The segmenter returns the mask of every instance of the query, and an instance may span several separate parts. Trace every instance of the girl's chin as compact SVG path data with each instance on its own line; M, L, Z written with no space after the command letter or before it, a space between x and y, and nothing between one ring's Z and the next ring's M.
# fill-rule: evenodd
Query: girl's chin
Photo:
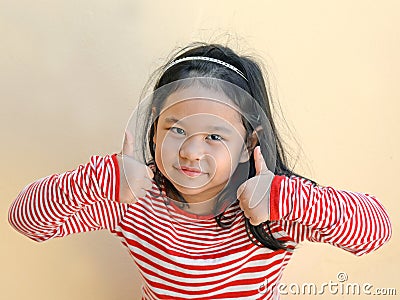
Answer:
M200 203L210 201L214 199L218 195L220 191L208 191L201 188L184 188L179 186L175 186L175 187L186 201L190 203Z
M175 188L179 191L181 195L194 196L199 196L201 195L204 199L204 196L208 195L207 191L202 188L201 187L197 188L184 187L175 185Z
M216 185L212 183L208 177L202 178L203 176L207 176L207 174L203 174L195 178L181 177L182 173L181 176L177 176L176 180L174 180L169 176L164 175L180 194L188 202L195 203L206 202L215 198L224 188L226 183Z

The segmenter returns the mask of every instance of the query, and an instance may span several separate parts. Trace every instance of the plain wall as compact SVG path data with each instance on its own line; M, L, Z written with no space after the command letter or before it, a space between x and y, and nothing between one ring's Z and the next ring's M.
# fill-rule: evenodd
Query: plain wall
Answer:
M99 1L8 1L0 0L0 124L1 128L0 209L0 254L0 298L9 300L120 299L140 299L140 277L133 261L118 240L106 232L86 233L38 244L17 233L9 225L7 219L8 208L20 190L29 183L47 175L73 169L95 154L104 155L120 151L125 126L143 87L152 71L162 64L173 49L195 40L223 42L240 51L261 56L270 72L274 97L280 101L283 113L298 145L284 132L291 149L296 171L315 180L322 185L376 195L388 211L393 224L393 236L390 242L376 252L360 258L329 245L305 242L298 247L283 276L283 283L296 283L337 281L337 272L347 272L348 282L371 283L375 287L400 289L398 278L399 222L399 189L400 151L398 118L400 97L400 1L252 1ZM282 299L337 299L342 296L325 294L320 296L289 296ZM347 299L363 299L367 296L343 297Z

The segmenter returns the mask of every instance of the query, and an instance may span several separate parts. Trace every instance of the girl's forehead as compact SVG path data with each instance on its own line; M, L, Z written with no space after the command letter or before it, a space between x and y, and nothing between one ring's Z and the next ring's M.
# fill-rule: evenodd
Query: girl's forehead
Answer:
M235 120L241 122L241 114L237 106L222 92L200 87L195 87L193 88L188 88L177 91L168 96L163 106L161 114L170 113L175 113L179 118L200 114L204 115L205 114L216 115L224 119L232 121Z
M216 87L213 88L209 87L205 87L198 84L194 84L193 86L179 88L168 96L168 99L173 100L178 100L192 98L199 98L216 99L222 101L228 102L232 102L226 94L220 88Z

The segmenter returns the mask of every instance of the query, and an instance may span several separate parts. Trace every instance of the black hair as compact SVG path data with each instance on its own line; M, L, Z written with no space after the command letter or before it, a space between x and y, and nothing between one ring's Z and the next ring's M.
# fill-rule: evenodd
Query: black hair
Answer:
M271 99L268 85L259 64L252 58L248 56L240 56L228 47L218 44L210 44L196 42L180 50L163 66L159 70L160 74L152 90L155 91L167 85L180 80L198 77L209 77L226 81L236 86L245 91L254 99L264 112L268 120L275 149L272 149L274 153L274 173L277 175L284 175L289 177L293 175L301 177L288 167L287 154L283 146L282 140L278 132L272 116L271 107ZM245 219L246 230L251 241L261 246L274 250L284 249L289 250L285 243L275 238L270 229L270 221L254 226L250 223L248 219ZM155 174L154 179L158 185L163 185L179 197L179 193L171 182L165 179L154 163L155 153L155 146L153 140L157 120L153 120L147 140L152 161L146 163L155 165ZM172 62L178 59L193 56L204 56L220 60L233 66L243 73L244 78L233 70L222 65L208 61L202 60L191 60L183 61L166 68ZM239 179L233 186L237 188L241 183L255 175L255 169L253 153L254 147L258 145L258 141L250 150L251 155L249 161L249 166L246 173L246 178ZM224 214L222 213L214 217L219 226L224 227L228 224L223 222ZM254 129L244 121L247 133L250 135ZM269 150L260 144L262 153Z

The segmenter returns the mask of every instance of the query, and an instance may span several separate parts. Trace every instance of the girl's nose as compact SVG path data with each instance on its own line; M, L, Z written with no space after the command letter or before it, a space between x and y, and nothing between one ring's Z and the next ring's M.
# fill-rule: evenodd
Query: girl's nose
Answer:
M179 154L182 158L190 160L200 160L204 155L204 138L200 135L194 135L192 136L187 138L182 144L179 150Z

